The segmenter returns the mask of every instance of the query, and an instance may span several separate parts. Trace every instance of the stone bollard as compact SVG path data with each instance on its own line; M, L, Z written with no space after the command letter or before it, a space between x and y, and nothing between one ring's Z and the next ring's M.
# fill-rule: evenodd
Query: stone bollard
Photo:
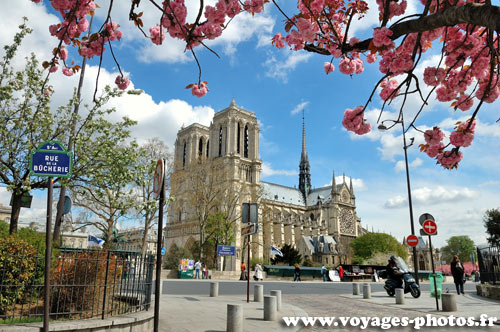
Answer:
M371 297L371 285L367 283L364 283L363 286L363 299L370 299Z
M254 285L254 302L263 302L264 295L263 288L264 288L263 285Z
M281 302L282 304L281 297L281 290L272 290L270 293L271 296L275 296L277 300L276 303L277 303L276 308L277 306L277 311L280 311L281 309Z
M218 295L218 291L219 287L218 286L218 282L211 282L210 285L210 297L217 297Z
M395 290L396 300L396 304L403 304L405 303L404 296L404 289L400 288L396 288Z
M355 282L353 282L353 295L360 295L360 290L359 283Z
M227 304L227 332L243 332L243 309L242 305L237 305Z
M457 308L455 294L449 293L443 293L442 295L441 293L442 299L442 311L446 312L450 312L457 311Z
M277 307L276 303L277 301L275 296L264 296L264 321L275 321L277 317Z

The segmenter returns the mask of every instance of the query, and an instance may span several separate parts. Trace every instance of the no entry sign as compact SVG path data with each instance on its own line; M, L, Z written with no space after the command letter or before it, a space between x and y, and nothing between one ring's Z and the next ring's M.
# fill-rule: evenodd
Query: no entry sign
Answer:
M406 240L407 244L411 247L413 247L417 246L419 241L417 236L413 235L409 235Z
M423 222L422 227L425 233L426 233L429 235L435 235L437 232L437 226L435 222L435 221L429 219Z

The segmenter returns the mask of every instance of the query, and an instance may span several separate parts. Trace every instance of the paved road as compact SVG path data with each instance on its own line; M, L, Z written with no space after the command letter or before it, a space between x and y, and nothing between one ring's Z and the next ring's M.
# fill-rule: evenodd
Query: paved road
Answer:
M304 282L298 283L278 281L265 281L257 283L250 282L250 292L253 293L253 284L264 284L264 292L268 292L271 290L282 290L283 294L352 294L352 283L337 282L335 283L329 282L325 283L321 282ZM169 279L163 281L162 294L181 295L205 295L209 294L210 284L211 280L189 280ZM219 281L219 295L231 295L246 294L247 283L243 281ZM380 291L384 291L382 282L378 283L372 283L372 292ZM464 285L466 290L471 291L475 291L475 283L468 282ZM444 284L443 289L449 288L450 292L455 291L455 284ZM429 283L422 283L421 287L423 291L429 291Z

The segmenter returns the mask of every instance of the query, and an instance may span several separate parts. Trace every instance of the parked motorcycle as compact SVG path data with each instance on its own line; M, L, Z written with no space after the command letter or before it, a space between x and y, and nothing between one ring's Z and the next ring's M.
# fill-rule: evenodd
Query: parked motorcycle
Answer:
M402 258L398 257L396 259L396 264L399 269L399 278L396 280L391 279L387 279L385 283L384 288L389 296L394 296L396 288L403 288L405 294L410 292L414 298L418 298L421 294L420 288L418 284L416 283L411 271ZM386 273L381 273L378 277L387 277Z

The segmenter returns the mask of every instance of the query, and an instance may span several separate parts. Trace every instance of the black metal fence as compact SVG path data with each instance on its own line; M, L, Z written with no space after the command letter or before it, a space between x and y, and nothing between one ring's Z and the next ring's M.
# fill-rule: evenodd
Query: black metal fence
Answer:
M151 304L152 282L154 267L154 257L148 254L143 257L139 252L81 249L58 249L51 263L51 283L50 319L80 319L96 317L102 318L132 312L148 310ZM4 256L0 262L0 323L43 321L44 268L44 250L37 250L29 252L17 251L12 255L8 251L0 254Z
M494 284L500 283L500 247L477 247L478 260L480 275L481 282L488 282Z

